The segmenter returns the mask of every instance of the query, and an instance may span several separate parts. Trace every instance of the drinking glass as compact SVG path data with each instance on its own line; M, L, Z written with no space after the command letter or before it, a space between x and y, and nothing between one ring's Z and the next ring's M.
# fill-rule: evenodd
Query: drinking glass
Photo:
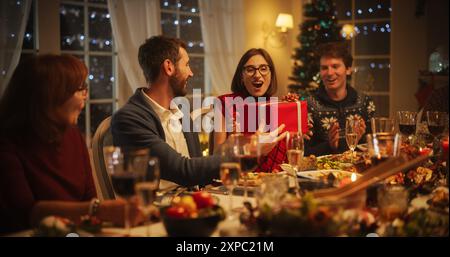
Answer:
M126 202L124 210L124 215L125 231L128 236L130 233L130 219L129 215L130 201L131 198L136 195L135 185L146 180L145 179L149 160L149 148L119 147L108 147L105 152L108 170L114 190L117 196L124 198Z
M427 111L426 114L428 129L428 130L433 137L433 150L435 154L438 154L439 148L440 148L439 143L439 136L444 132L446 124L446 118L447 114L443 112L429 111Z
M150 229L150 225L153 211L155 207L154 207L153 203L156 198L156 194L159 188L160 174L160 170L158 158L154 157L149 157L147 169L144 176L144 179L136 182L135 189L137 193L139 201L139 205L146 218L147 236L151 236Z
M387 221L391 221L405 213L408 207L408 191L403 186L399 185L385 185L378 188L377 197L377 202L381 219Z
M236 186L237 186L240 176L240 164L237 162L228 162L224 161L226 162L221 163L220 170L220 176L222 183L225 187L226 188L229 195L229 212L228 219L234 219L234 215L232 215L233 209L234 208L233 203L233 191Z
M415 133L416 132L417 112L407 111L397 111L397 116L399 127L400 132L406 137L407 137L409 143L413 142L412 141L412 137Z
M294 189L297 196L300 194L299 189L299 184L297 180L297 173L301 165L302 159L304 155L304 143L303 136L301 132L291 132L287 135L286 140L287 156L288 162L293 168L294 174L289 174L289 187Z
M370 156L373 165L377 165L391 157L398 156L400 152L401 142L401 135L398 133L394 134L388 133L378 133L374 134L369 134L365 137L367 137L368 152Z
M260 154L260 149L257 135L253 135L235 134L234 137L234 155L238 158L240 165L241 169L241 173L244 179L244 201L246 201L248 197L248 190L247 185L248 173L253 171L257 167Z
M395 127L394 120L389 118L383 117L375 117L371 119L371 125L372 133L389 133L393 134L395 130Z
M356 145L357 147L360 131L359 133L360 125L360 120L358 119L347 119L346 121L345 134L346 141L348 146L351 151L351 163L353 163L353 158L355 151Z

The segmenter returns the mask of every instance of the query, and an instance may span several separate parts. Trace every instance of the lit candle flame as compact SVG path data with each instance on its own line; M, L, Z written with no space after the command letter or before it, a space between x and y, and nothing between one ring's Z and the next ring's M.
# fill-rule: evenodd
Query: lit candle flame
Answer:
M356 181L357 177L355 173L352 173L351 177L351 181L353 182Z

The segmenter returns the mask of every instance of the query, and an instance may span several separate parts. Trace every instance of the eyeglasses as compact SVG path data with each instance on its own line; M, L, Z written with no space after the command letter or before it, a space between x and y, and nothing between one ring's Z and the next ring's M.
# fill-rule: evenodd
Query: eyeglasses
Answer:
M86 82L85 81L82 83L83 84L79 86L77 90L78 91L83 91L88 89L88 86Z
M264 64L257 67L251 65L247 66L244 66L244 74L248 76L254 76L256 72L257 69L262 76L269 74L271 70L269 65Z

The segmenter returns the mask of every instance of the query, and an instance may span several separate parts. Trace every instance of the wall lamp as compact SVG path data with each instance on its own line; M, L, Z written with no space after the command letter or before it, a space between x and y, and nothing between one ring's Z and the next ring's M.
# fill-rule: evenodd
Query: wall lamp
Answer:
M293 18L291 14L283 13L279 13L275 23L275 27L270 28L266 22L263 26L264 36L264 43L265 47L270 46L276 48L280 48L286 45L288 33L288 30L293 28Z

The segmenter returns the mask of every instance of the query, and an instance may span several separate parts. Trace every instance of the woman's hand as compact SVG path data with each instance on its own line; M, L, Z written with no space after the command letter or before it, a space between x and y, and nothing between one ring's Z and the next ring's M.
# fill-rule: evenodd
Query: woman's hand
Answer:
M257 132L254 134L258 136L258 146L260 149L260 154L263 156L268 155L273 148L273 147L277 145L279 141L284 140L287 135L288 132L283 132L285 125L283 124L281 125L276 129L270 132L263 132L264 125L260 125Z
M120 198L115 200L106 200L100 203L98 214L99 219L112 222L116 225L120 226L124 226L125 222L125 215L124 217L125 211L126 201ZM137 197L132 197L129 202L130 202L129 209L129 215L130 225L135 226L141 224L145 219L143 214L139 208L139 205Z

